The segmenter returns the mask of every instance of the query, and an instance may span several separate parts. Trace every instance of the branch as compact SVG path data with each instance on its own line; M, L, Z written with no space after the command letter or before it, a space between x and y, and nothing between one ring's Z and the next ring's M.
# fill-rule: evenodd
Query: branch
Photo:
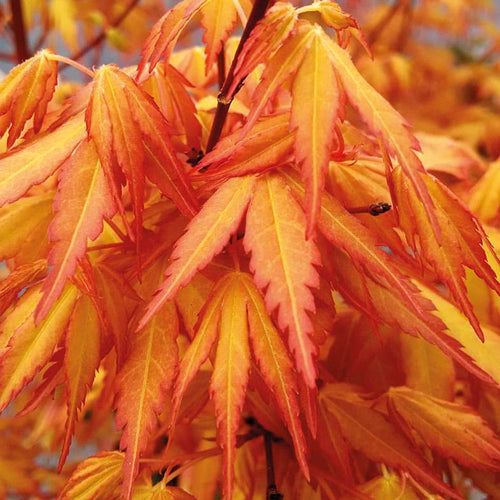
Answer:
M12 16L12 27L14 34L17 58L17 63L21 63L30 57L30 55L27 44L26 33L24 23L21 0L10 0L10 5Z
M227 93L233 82L234 78L234 73L239 56L245 43L254 27L263 17L267 9L270 0L255 0L253 7L240 40L230 67L218 96L218 103L207 146L206 152L211 151L219 139L232 101L234 96L229 99L227 97ZM239 82L239 87L243 82L243 80Z
M263 431L267 466L267 485L266 500L283 500L283 496L277 489L275 481L274 469L274 465L272 451L272 446L273 434L267 431Z
M103 31L78 52L69 58L75 61L82 58L82 57L95 47L102 43L106 37L106 29L103 29ZM141 0L131 0L131 1L121 14L115 19L108 24L108 28L117 26L123 21L139 2ZM61 71L67 68L69 66L65 65L60 68Z

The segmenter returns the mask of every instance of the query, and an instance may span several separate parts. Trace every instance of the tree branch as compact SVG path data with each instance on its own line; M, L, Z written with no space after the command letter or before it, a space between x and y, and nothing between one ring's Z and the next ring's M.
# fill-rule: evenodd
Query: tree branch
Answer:
M12 25L15 41L17 60L18 64L29 58L30 55L27 43L26 33L24 23L22 5L21 0L10 0L10 5L12 16Z

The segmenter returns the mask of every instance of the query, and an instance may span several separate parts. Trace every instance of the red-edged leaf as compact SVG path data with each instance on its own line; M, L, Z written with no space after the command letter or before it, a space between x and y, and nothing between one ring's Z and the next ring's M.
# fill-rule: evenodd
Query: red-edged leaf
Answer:
M219 329L219 338L210 388L211 397L214 403L218 430L218 439L223 451L223 494L225 498L232 498L234 475L234 464L236 449L236 433L239 427L242 409L245 399L246 388L248 383L250 363L250 356L248 340L248 325L246 307L246 296L244 288L237 277L232 280L226 292L222 307Z
M203 41L205 45L205 52L207 56L205 71L207 75L215 63L218 55L224 43L233 29L237 21L237 11L235 3L231 0L207 0L204 4L201 10L201 24L205 30L203 37Z
M401 418L405 424L419 433L429 447L436 449L443 456L451 458L468 467L489 470L500 470L500 440L493 430L489 428L485 421L473 408L459 404L445 401L406 387L391 387L388 393L389 408Z
M325 192L322 199L321 211L318 223L320 230L333 245L346 251L357 266L361 266L370 278L389 290L396 289L401 298L414 313L438 327L439 321L431 316L428 311L434 309L431 302L419 296L418 290L401 272L391 261L387 253L379 249L377 239L351 214L332 196ZM282 173L295 193L303 200L305 193L305 187L290 170L283 170Z
M98 158L92 143L84 140L64 166L59 176L58 192L55 198L54 206L57 213L49 228L50 239L55 243L49 255L48 262L53 268L46 279L42 288L44 295L37 309L36 316L37 322L44 317L60 294L68 278L73 276L78 262L85 253L88 239L95 240L103 230L103 217L112 217L115 212L115 206Z
M255 27L252 31L239 56L235 67L234 80L228 91L227 97L229 98L233 96L237 87L241 81L257 67L260 63L264 63L278 48L290 34L297 19L296 10L290 3L282 2L278 2L267 10L265 16Z
M413 187L402 174L401 170L396 168L392 173L395 194L400 210L400 223L417 256L421 253L424 259L432 265L440 278L447 286L462 310L469 320L479 338L484 338L479 321L476 316L468 296L465 281L465 266L469 267L494 290L500 295L500 285L494 272L489 265L482 245L487 244L484 232L475 218L462 202L436 179L426 175L423 179L436 207L435 212L442 237L438 240L432 230L426 214L422 209L421 201Z
M191 176L195 179L216 182L232 177L263 172L271 168L276 168L288 160L292 152L295 133L289 131L289 114L280 114L260 119L248 133L242 137L239 130L221 139L212 151L206 154L197 166L198 173ZM202 171L208 167L208 171Z
M313 35L310 45L293 79L290 125L296 129L295 142L295 148L296 158L302 166L302 176L305 180L306 186L306 195L305 202L307 221L307 234L309 238L313 233L320 209L325 173L329 162L335 127L345 108L342 97L343 92L338 88L337 77L331 65L324 62L328 60L328 53L325 43L326 36L321 28L316 26L312 31Z
M120 176L116 171L116 166L120 169L127 181L132 200L136 225L135 237L139 238L142 224L142 215L144 199L144 160L145 154L140 127L135 121L126 90L140 92L130 77L113 65L107 65L98 69L95 74L90 100L86 115L87 129L95 145L100 161L117 200L120 198Z
M118 396L116 420L117 427L124 428L119 447L126 450L123 466L123 478L122 494L125 499L131 498L133 483L139 469L139 461L141 454L147 447L149 435L156 422L157 416L164 408L167 391L170 387L177 368L177 349L176 338L178 334L178 320L175 306L171 303L167 303L143 330L133 335L131 342L129 356L118 376L117 384Z
M403 298L398 290L381 284L369 274L365 273L351 261L347 254L335 248L331 248L329 257L335 270L333 277L334 286L344 298L370 317L376 323L383 322L399 329L405 333L421 337L432 344L436 345L446 354L462 365L465 369L487 383L493 383L492 373L499 373L498 367L493 368L491 359L485 364L477 361L482 359L481 352L482 346L478 338L473 339L480 346L477 346L468 339L469 330L464 331L464 325L456 326L460 331L456 332L451 329L446 333L447 318L444 314L440 314L440 310L444 305L436 300L440 297L435 294L425 293L421 286L417 287L423 297L419 297L419 302L428 301L429 306L437 308L433 313L417 314L413 307ZM471 348L464 348L468 343ZM495 344L497 353L499 345ZM455 308L455 314L459 311ZM447 303L443 298L442 302Z
M307 22L299 26L296 33L288 37L280 48L266 66L262 75L261 80L254 92L252 98L254 105L251 109L246 122L241 132L241 136L245 135L253 126L257 120L262 114L266 106L286 79L296 71L308 49L314 35L314 31Z
M0 136L3 136L10 125L7 145L9 149L21 134L27 121L33 116L33 127L35 134L40 130L47 108L48 104L52 97L57 81L57 62L49 58L50 50L42 50L34 56L14 68L0 83Z
M253 353L263 378L269 388L275 396L275 400L283 419L292 438L298 462L305 476L310 477L306 459L306 444L299 415L299 409L297 397L298 387L292 361L280 336L272 322L266 310L264 300L249 276L242 275L241 283L245 290L247 297L248 318L250 339Z
M181 402L188 386L198 372L201 366L208 357L217 336L223 301L232 279L232 275L228 274L221 279L216 285L204 308L199 326L196 330L196 334L193 340L182 357L179 366L179 372L175 381L170 422L169 426L172 433L176 422Z
M0 355L0 411L6 408L9 403L49 360L63 334L73 309L78 293L74 286L68 285L47 316L37 326L34 321L34 310L40 298L41 293L38 288L27 291L20 300L16 307L15 314L10 314L3 323L2 334L5 344L2 344L3 349Z
M444 483L401 432L379 412L371 408L369 404L361 399L352 387L340 384L328 384L320 390L324 405L328 410L332 417L337 419L346 440L350 442L354 449L359 450L371 460L408 472L418 479L442 494L458 500L462 498L459 494L448 485Z
M62 469L68 454L77 418L78 411L84 402L88 391L92 384L95 372L99 365L100 331L99 319L91 300L83 294L76 303L68 325L65 342L65 356L64 360L66 381L67 407L67 415L66 428L58 468L58 472ZM82 335L82 329L86 331Z
M320 255L313 240L306 240L305 230L306 224L304 213L293 197L282 178L276 175L266 175L258 180L247 215L244 242L245 250L252 253L250 265L259 289L264 290L267 309L271 312L278 308L278 323L282 330L288 329L288 344L295 357L296 366L310 387L315 387L316 369L314 358L317 352L317 347L310 337L313 331L313 326L307 312L315 312L314 297L309 287L319 287L319 278L314 266L320 264Z
M175 127L177 133L185 135L185 141L188 146L196 150L200 148L201 130L201 125L196 115L196 107L186 87L192 86L180 72L169 64L157 65L149 78L141 86L154 96L159 108L165 117L168 123Z
M414 151L419 149L419 143L409 130L409 126L402 116L372 87L368 84L355 67L347 52L330 39L325 37L331 60L350 102L358 111L372 133L381 139L384 146L391 155L396 156L405 174L411 181L424 207L434 232L438 238L440 233L435 214L432 200L420 174L426 171Z
M168 61L180 34L187 24L207 0L183 0L178 3L163 16L158 21L151 30L148 37L145 42L142 51L142 58L138 67L138 79L140 79L146 70L146 66L149 64L148 72L152 72L162 57L168 62Z
M215 192L188 226L186 232L176 243L172 256L172 262L165 273L167 277L148 306L147 312L142 319L139 327L144 326L152 317L165 301L172 299L179 288L187 284L197 271L206 266L223 248L228 242L230 237L237 229L249 202L255 180L252 176L230 179Z
M6 154L0 156L0 206L18 199L25 194L27 190L33 186L41 183L54 173L72 153L79 142L85 138L85 127L81 116L77 116L62 125L54 131L39 136Z

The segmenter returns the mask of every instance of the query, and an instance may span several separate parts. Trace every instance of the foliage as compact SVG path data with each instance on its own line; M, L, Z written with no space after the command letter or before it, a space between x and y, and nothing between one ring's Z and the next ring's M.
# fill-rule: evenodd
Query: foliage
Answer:
M365 4L322 1L300 4L266 1L182 0L160 17L158 2L104 2L60 0L52 2L12 2L3 30L14 32L18 63L0 84L0 258L6 265L0 288L0 433L0 494L40 498L95 499L281 498L463 498L476 488L497 498L500 488L500 262L494 250L500 246L500 37L487 0L398 2ZM130 52L146 34L138 66L95 65L105 39ZM20 17L24 10L27 28L43 19L42 49L31 55ZM82 71L83 83L66 84L59 74L68 64ZM74 57L59 56L50 44L58 32ZM135 28L156 17L149 34ZM201 29L203 48L195 45ZM57 452L58 466L49 460Z

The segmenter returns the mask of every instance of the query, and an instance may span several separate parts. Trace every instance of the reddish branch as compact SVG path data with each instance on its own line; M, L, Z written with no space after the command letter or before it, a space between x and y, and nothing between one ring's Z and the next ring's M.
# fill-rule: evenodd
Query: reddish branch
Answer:
M22 4L21 0L10 0L10 5L12 17L12 26L14 35L16 50L16 54L17 64L22 62L30 57L29 49L28 48L23 16Z

